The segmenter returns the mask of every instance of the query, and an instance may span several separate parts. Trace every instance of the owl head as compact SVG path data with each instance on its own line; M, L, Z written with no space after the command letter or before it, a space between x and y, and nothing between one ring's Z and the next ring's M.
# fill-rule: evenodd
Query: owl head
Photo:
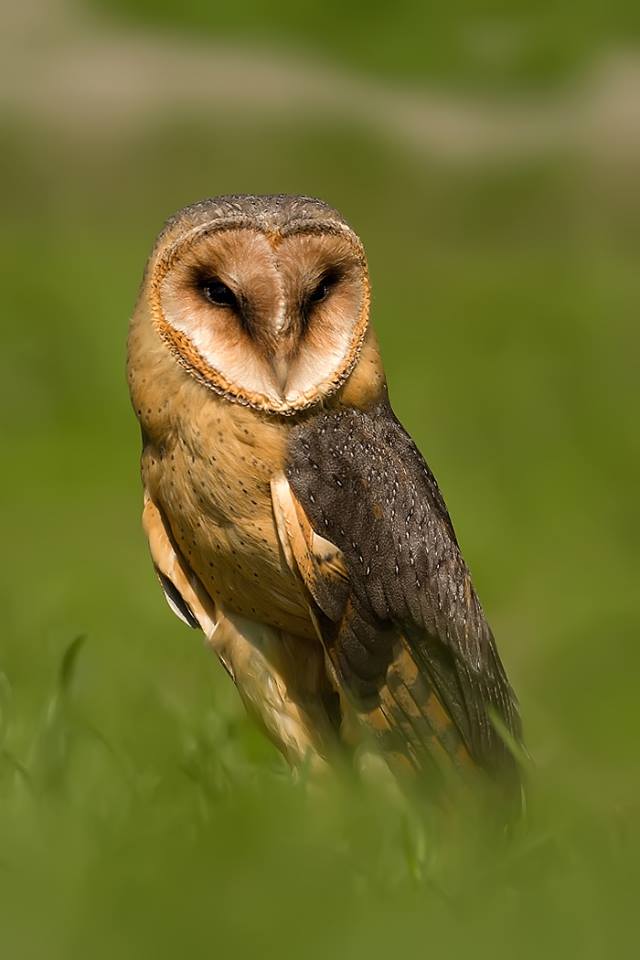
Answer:
M336 211L317 199L290 196L228 196L206 200L187 207L170 219L158 239L148 264L143 290L153 325L168 352L193 378L230 400L270 413L288 415L304 409L334 394L348 378L358 360L367 329L369 310L369 283L365 254L359 238Z

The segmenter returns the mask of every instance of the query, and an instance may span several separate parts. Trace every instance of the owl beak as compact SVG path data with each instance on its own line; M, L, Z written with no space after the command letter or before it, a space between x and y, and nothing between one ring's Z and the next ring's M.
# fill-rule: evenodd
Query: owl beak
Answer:
M285 356L280 353L276 353L271 360L271 365L274 373L276 384L281 395L284 399L288 375L289 365Z

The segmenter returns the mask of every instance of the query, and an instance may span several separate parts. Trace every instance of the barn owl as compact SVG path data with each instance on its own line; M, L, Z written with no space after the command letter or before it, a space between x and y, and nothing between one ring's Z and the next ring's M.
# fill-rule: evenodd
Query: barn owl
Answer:
M245 705L294 768L304 763L318 769L372 741L393 769L436 781L475 770L491 778L518 781L514 762L492 718L517 741L521 737L518 708L460 550L443 498L428 466L392 411L377 341L369 320L370 286L363 243L338 212L319 200L305 197L237 195L204 200L180 211L165 224L150 256L128 336L128 374L131 397L142 431L143 522L156 572L172 610L190 626L200 628L234 682Z

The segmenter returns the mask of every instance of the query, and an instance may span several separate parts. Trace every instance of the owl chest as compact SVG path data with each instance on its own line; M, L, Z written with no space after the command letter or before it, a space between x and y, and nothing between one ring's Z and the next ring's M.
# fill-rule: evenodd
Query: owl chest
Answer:
M239 418L231 423L222 418L195 430L176 431L161 447L150 445L144 451L142 464L143 480L152 497L162 509L180 552L214 601L224 609L304 635L312 635L306 605L299 586L284 561L278 540L271 499L270 480L282 467L282 445L272 432L256 430Z

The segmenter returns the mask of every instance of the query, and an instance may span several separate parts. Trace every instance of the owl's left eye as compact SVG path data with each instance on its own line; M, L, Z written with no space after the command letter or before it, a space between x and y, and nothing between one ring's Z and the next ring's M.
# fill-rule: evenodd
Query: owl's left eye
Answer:
M323 280L307 295L307 303L312 304L316 304L322 302L327 296L329 292L330 286L327 281Z
M211 278L206 280L202 284L202 291L207 300L214 305L224 307L229 307L233 308L237 307L237 298L231 289L225 284L217 278Z
M307 293L305 300L305 306L311 307L324 301L338 281L340 276L333 272L328 272L320 279L314 288Z

